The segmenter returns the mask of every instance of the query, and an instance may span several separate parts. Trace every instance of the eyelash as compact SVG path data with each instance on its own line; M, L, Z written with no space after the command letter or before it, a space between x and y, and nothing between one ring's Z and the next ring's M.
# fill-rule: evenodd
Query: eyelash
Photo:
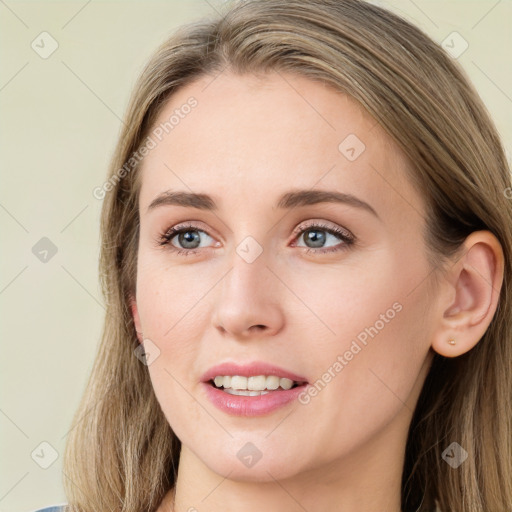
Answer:
M306 253L334 253L339 251L348 250L355 242L355 237L348 232L337 228L324 225L320 223L313 223L307 226L301 225L294 231L295 239L297 239L305 232L317 227L316 231L325 231L340 238L343 242L341 247L325 249L318 249L302 247ZM165 247L179 255L190 256L195 254L201 249L181 249L172 245L171 241L175 236L188 231L199 231L208 234L205 230L200 229L192 224L186 224L173 227L158 235L156 242L157 246L161 247Z

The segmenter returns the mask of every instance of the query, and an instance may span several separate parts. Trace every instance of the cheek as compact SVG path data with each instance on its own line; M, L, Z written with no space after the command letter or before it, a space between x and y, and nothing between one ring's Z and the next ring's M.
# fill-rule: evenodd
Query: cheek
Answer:
M205 292L209 287L206 272L204 278L198 279L198 274L192 265L172 269L161 256L142 254L138 261L137 283L137 305L145 339L150 340L148 346L158 350L158 356L148 367L155 394L171 427L180 430L181 423L199 420L197 407L192 406L189 392L196 392L190 388L197 379L196 362L198 358L205 318L201 307Z
M385 395L388 400L382 411L393 410L393 405L400 405L397 395L405 401L413 386L430 347L425 284L428 271L422 265L420 255L397 252L375 251L370 259L359 265L348 266L328 272L309 273L308 283L315 283L315 288L307 288L303 279L297 278L295 291L316 315L306 312L310 326L302 343L304 360L308 362L311 375L318 379L325 406L342 399L346 407L353 407L351 414L364 416L367 406L379 408Z
M304 396L302 401L304 424L322 433L311 438L315 453L324 454L326 463L333 453L343 454L362 445L385 428L394 418L402 417L405 429L417 401L418 381L428 349L428 336L420 321L423 308L423 294L409 295L407 299L396 290L396 295L387 287L387 293L383 291L371 295L372 303L361 303L362 308L357 315L343 314L336 323L331 323L338 335L330 337L334 339L320 344L303 354L314 368L313 394ZM393 296L399 299L390 304ZM334 308L340 314L341 307Z
M194 335L191 327L198 328L196 321L201 302L207 292L214 284L213 276L209 277L208 271L199 271L194 265L170 266L163 255L143 255L139 262L137 277L137 304L145 335L151 335L157 339L166 340L179 337L185 342Z
M193 397L196 392L191 386L191 382L186 380L186 374L180 374L176 370L180 363L188 367L188 363L180 362L173 352L172 356L175 366L169 364L169 359L166 353L162 352L161 356L148 367L153 389L158 402L168 423L180 440L189 439L191 427L195 429L197 425L201 425L205 418L201 416L202 411Z
M357 338L363 343L369 340L376 329L369 329L377 323L377 330L381 331L400 314L396 311L401 309L400 302L403 284L396 278L394 256L386 252L376 250L368 257L363 258L353 257L335 265L301 266L288 276L288 281L293 283L294 294L301 299L301 309L297 311L297 317L302 316L303 333L311 339L303 339L303 346L312 348L313 360L323 359L322 364L327 362L321 355L342 353L350 348L351 341ZM295 302L294 297L290 295L290 302ZM319 347L324 349L320 352L315 352Z

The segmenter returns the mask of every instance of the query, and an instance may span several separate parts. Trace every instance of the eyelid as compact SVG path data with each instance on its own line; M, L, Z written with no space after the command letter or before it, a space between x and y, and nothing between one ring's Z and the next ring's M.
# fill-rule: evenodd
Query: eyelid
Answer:
M336 224L329 225L328 221L317 219L312 219L299 223L292 232L293 240L297 240L301 234L311 228L316 228L321 231L325 231L342 240L335 248L311 248L298 246L306 252L311 252L319 254L334 253L345 250L356 242L356 237L348 230ZM201 250L210 249L214 246L204 248L184 249L174 246L171 241L175 237L182 232L189 230L192 231L201 231L211 238L215 238L209 233L209 229L203 229L197 225L202 223L199 221L187 221L177 224L161 232L156 240L156 245L166 248L179 254L192 255ZM298 247L295 244L291 246Z
M174 234L177 232L188 229L191 230L201 231L205 233L209 236L213 238L220 238L215 231L213 235L211 233L212 229L208 227L205 227L206 225L200 221L196 221L192 220L193 221L185 221L171 226L163 231L164 235L169 233Z
M294 237L306 230L312 227L315 227L323 229L334 232L339 236L342 234L347 238L354 239L355 241L355 236L348 230L336 224L331 224L326 221L318 219L310 219L312 220L305 221L301 223L295 228L292 233Z
M200 249L182 249L172 245L171 240L181 232L188 231L198 231L203 232L214 240L214 236L210 235L209 230L198 226L197 224L203 224L199 221L186 221L174 225L160 233L158 235L155 241L157 246L163 246L164 248L169 246L170 250L181 251L192 253Z

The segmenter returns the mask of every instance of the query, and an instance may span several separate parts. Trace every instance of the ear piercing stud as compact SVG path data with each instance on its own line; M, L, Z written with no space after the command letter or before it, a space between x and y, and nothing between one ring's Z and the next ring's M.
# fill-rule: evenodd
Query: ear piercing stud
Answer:
M453 345L457 344L456 343L455 339L449 339L448 342L449 344Z

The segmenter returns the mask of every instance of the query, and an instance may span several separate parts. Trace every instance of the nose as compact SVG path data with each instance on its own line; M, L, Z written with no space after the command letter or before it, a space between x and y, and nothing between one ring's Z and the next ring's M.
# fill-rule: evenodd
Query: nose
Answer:
M281 298L284 286L275 275L267 266L265 257L262 253L255 261L249 263L235 253L232 267L220 284L220 291L213 315L213 323L223 336L227 334L237 338L257 337L275 335L284 327L284 317Z

